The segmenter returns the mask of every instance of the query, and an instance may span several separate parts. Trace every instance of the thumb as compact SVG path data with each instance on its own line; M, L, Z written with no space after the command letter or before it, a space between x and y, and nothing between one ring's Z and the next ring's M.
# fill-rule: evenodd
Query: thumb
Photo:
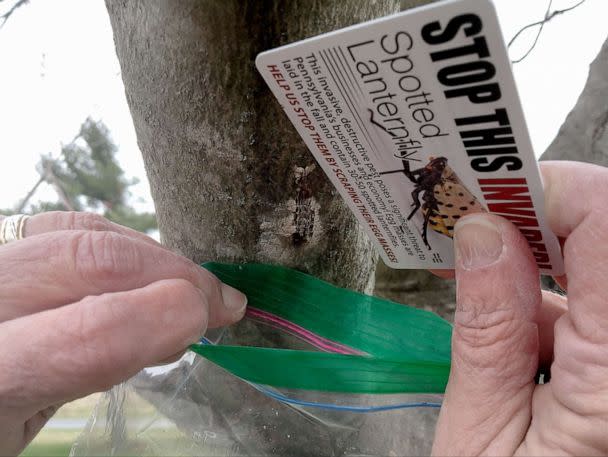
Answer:
M438 423L433 451L433 455L511 455L522 441L531 416L531 400L538 361L538 333L535 318L541 297L537 267L525 239L514 225L500 217L486 214L475 214L462 219L456 226L455 238L456 256L457 303L452 341L452 367L444 401Z

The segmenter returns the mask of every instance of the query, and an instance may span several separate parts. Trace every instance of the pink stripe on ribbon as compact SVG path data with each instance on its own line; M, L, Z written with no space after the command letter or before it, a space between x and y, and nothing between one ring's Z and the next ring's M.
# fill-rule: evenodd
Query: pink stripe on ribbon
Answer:
M273 327L278 328L304 340L316 347L327 352L351 355L362 355L363 353L359 351L331 340L322 337L300 326L280 317L265 311L248 306L246 315L257 320L274 324Z

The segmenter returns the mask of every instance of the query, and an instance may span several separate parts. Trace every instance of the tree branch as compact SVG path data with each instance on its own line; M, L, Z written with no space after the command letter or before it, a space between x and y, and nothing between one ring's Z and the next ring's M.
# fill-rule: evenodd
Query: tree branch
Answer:
M30 1L28 0L18 0L7 12L0 16L0 28L2 28L15 11L22 6L28 3Z
M544 19L527 25L520 29L512 38L508 44L509 49L514 41L526 30L536 26L540 26L534 41L528 51L520 58L511 62L514 64L523 61L532 51L535 47L541 34L545 24L557 16L567 12L573 10L583 4L587 0L582 0L570 7L563 9L550 12L552 4L552 0L550 0L545 14Z
M67 195L60 182L57 178L53 172L51 168L51 163L50 161L45 164L44 176L47 181L53 186L61 202L67 210L71 211L75 211L75 207L74 205Z
M29 201L36 191L39 186L45 179L45 178L44 174L42 174L37 182L33 187L27 194L20 204L16 207L15 212L17 213L21 213Z

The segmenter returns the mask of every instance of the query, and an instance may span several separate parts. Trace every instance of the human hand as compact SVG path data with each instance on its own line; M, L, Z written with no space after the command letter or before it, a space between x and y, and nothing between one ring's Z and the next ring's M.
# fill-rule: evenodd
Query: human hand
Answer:
M549 224L558 237L566 239L563 248L567 278L557 278L568 289L566 297L540 290L537 268L524 238L512 224L493 215L475 215L464 218L456 226L456 251L457 307L453 332L451 373L437 427L433 455L608 455L608 302L605 286L608 274L608 169L592 165L569 162L546 162L541 164L545 186L546 208ZM538 366L552 368L549 384L534 385Z
M64 403L91 393L105 390L137 373L142 368L174 358L190 344L196 342L208 327L217 327L239 320L245 312L246 297L190 261L169 251L145 235L109 222L99 216L83 213L52 212L32 216L25 224L25 239L0 246L0 455L17 455L38 432L58 407Z

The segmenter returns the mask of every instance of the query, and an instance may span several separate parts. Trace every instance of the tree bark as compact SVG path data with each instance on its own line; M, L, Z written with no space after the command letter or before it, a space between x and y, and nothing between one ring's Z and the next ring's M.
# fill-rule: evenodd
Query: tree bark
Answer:
M456 304L456 289L454 280L446 280L439 278L426 270L395 270L385 266L381 260L377 265L376 276L376 286L373 294L395 301L434 312L447 320L453 321Z
M150 183L163 243L197 262L212 260L236 262L271 262L298 268L341 286L368 292L372 291L377 257L368 239L312 157L255 69L254 60L258 52L308 37L424 3L429 0L381 0L366 2L358 0L263 1L211 0L162 1L158 0L106 0L128 101ZM184 364L166 376L140 376L133 384L140 393L193 437L215 430L219 441L233 455L385 455L422 454L429 453L436 415L435 411L405 411L366 416L297 410L272 401L205 361L200 361L194 372ZM256 344L278 338L246 322L230 329L228 341ZM296 226L297 201L305 185L312 210L305 231Z
M575 160L593 163L604 166L608 166L608 39L603 45L598 55L590 66L589 75L585 86L577 102L561 127L556 137L541 157L541 160Z

